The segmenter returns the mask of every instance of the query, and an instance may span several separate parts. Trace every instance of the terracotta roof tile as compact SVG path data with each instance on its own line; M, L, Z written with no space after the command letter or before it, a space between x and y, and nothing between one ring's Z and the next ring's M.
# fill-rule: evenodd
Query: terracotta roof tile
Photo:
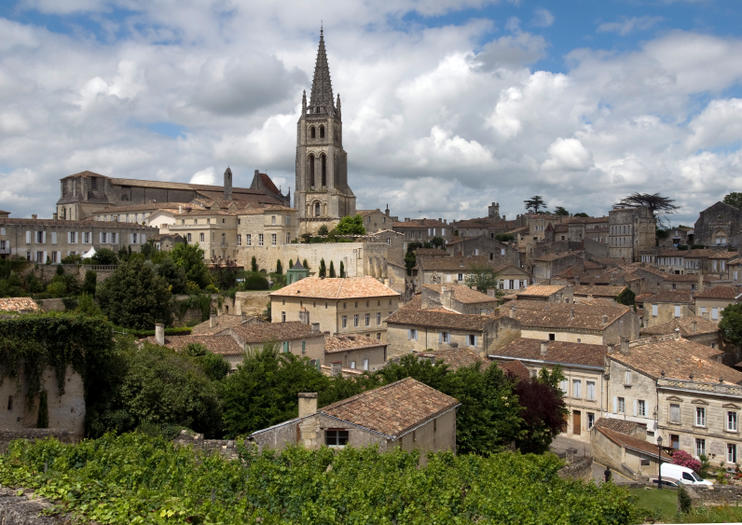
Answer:
M647 336L658 335L669 335L674 334L676 329L679 329L680 335L684 337L705 334L718 333L718 327L717 323L698 316L691 316L689 317L673 318L670 322L646 328L642 328L640 333Z
M720 285L707 288L702 291L696 292L695 297L696 299L700 298L707 299L724 299L732 301L737 299L742 294L742 290L740 287L725 285Z
M606 427L596 427L596 430L618 445L625 448L643 453L652 457L657 458L658 449L657 445L641 439L625 434L616 431ZM661 451L662 460L667 461L673 460L666 452Z
M631 434L639 430L643 430L646 431L646 426L639 423L622 419L602 417L596 421L595 426L611 429L612 430L624 434Z
M486 256L472 256L468 257L460 256L436 257L426 256L418 259L417 266L427 271L449 271L454 272L471 270L475 268L490 268L495 270L495 266Z
M396 324L417 327L443 328L454 330L459 330L482 331L495 320L500 316L455 313L447 310L439 309L421 309L411 305L399 309L387 318L387 326Z
M253 322L258 319L254 317L244 317L241 315L235 315L223 314L198 324L192 327L191 331L191 335L212 335L222 331L227 328L237 326L249 322Z
M243 354L243 349L230 335L184 335L182 336L167 336L165 339L165 346L174 350L178 351L182 350L190 344L199 344L205 347L212 353L222 355L238 355ZM157 344L155 337L146 337L145 341L152 344Z
M457 348L450 347L439 349L435 351L430 351L420 352L416 354L418 357L436 361L440 360L450 368L454 370L475 365L478 363L482 365L482 368L486 368L491 362L483 358L476 352L468 348Z
M627 287L623 285L580 285L574 287L574 295L586 296L591 295L595 297L607 297L614 298L620 294Z
M587 329L586 330L602 331L626 313L630 311L629 307L617 303L611 304L606 301L586 303L554 303L538 301L517 300L500 307L500 311L509 316L518 320L523 327Z
M321 408L320 413L367 428L395 439L399 438L409 430L432 419L439 414L456 407L459 403L456 399L409 377L390 384L371 390Z
M453 299L461 303L470 304L497 302L496 298L487 295L464 285L456 284L448 284L444 285L438 284L424 284L423 287L435 291L440 294L443 288L451 290Z
M520 298L535 297L548 297L565 289L567 285L531 285L524 290L516 292L516 296Z
M367 348L382 347L386 346L386 344L372 337L364 335L338 335L334 336L325 336L325 352L330 353Z
M597 367L603 368L608 346L600 345L554 341L543 341L535 339L519 338L497 351L493 356L497 359L501 357L528 360L544 361L552 363L570 364ZM545 354L540 353L542 343L546 344Z
M0 311L11 312L28 312L37 311L40 309L37 303L30 297L2 297L0 300Z
M351 278L330 278L308 277L270 293L270 297L293 297L331 299L347 299L377 297L397 297L401 295L371 276Z
M660 291L650 295L650 296L644 298L644 302L653 303L693 303L691 296L690 291Z
M313 331L310 325L297 321L291 321L280 323L260 323L242 324L228 329L241 341L248 344L278 342L316 337L321 337L322 333Z

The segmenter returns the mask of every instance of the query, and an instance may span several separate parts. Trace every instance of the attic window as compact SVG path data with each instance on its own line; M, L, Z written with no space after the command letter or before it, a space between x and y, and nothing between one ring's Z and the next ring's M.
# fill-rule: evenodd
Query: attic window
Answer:
M346 445L348 441L349 437L349 431L341 429L327 429L325 432L325 444L330 447L342 447Z

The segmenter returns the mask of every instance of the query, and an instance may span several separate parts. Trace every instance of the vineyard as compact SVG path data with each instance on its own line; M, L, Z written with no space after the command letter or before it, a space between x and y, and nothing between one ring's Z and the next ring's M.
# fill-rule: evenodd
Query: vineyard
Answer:
M407 523L412 524L487 523L550 524L630 523L637 517L627 492L610 484L599 486L561 479L556 475L561 462L554 456L502 452L487 457L441 453L430 456L426 467L418 467L418 455L399 451L381 454L374 449L318 450L290 449L280 454L243 451L240 461L230 461L138 433L111 435L67 446L51 439L32 443L17 440L0 460L0 485L32 489L38 495L59 503L59 510L73 513L82 518L108 524L164 523L241 524L247 523L366 524Z

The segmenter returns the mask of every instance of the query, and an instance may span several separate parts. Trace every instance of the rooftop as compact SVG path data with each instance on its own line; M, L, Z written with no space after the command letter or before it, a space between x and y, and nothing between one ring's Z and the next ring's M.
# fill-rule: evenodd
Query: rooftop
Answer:
M554 341L543 341L535 339L519 338L499 350L490 357L499 358L509 358L521 360L531 360L568 365L577 365L603 368L608 347L604 345L600 345ZM546 346L542 355L542 344Z
M258 343L267 343L301 339L313 337L321 337L322 333L314 331L310 325L297 321L279 323L267 323L263 322L259 323L243 324L226 329L231 331L238 339L247 344Z
M532 285L523 290L516 293L519 298L536 297L548 297L557 293L565 289L567 285Z
M455 313L444 309L421 309L407 306L409 307L401 308L388 317L386 321L387 325L394 324L398 324L416 327L445 328L443 329L458 330L482 331L500 316Z
M534 327L556 329L562 328L584 330L602 331L631 309L627 306L616 303L612 304L605 302L577 303L554 303L538 301L519 300L512 301L501 307L503 313L518 320L523 327Z
M320 413L367 428L385 435L390 438L397 439L412 429L459 405L456 399L409 377L395 382L351 397L321 408Z
M680 335L684 337L705 334L718 333L718 327L717 323L698 316L690 316L688 317L674 318L669 322L641 329L641 335L653 336L654 335L670 335L676 333L675 330L678 329Z
M38 311L40 306L30 297L0 297L0 311L9 312L23 312Z
M623 285L579 285L574 287L574 295L584 296L605 297L615 298L627 287Z
M658 458L658 449L657 445L633 436L619 432L604 426L596 426L596 431L600 432L610 440L616 444L627 449L639 452L652 457ZM668 462L673 459L665 452L661 450L661 459Z
M450 290L452 294L453 299L461 303L470 304L487 303L496 302L497 299L488 295L473 289L465 285L457 284L448 284L444 285L438 284L424 284L423 288L435 291L439 294L444 290Z
M180 336L169 336L165 338L165 346L174 350L178 351L182 350L191 344L199 344L205 347L212 353L222 355L238 355L244 353L242 348L230 335L184 335ZM146 343L157 344L155 337L151 336L144 339Z
M367 276L351 278L330 278L308 277L270 293L270 297L292 297L326 299L348 299L378 297L399 297L399 294L373 277Z
M381 347L386 346L386 344L372 337L364 335L338 335L334 336L325 336L325 353L331 353L368 348Z
M468 348L457 348L449 347L439 349L435 351L429 351L417 353L418 357L428 359L435 361L441 361L451 369L455 370L461 368L473 366L477 364L481 364L483 368L489 366L490 362L481 357L478 353Z
M725 285L717 285L695 293L695 299L718 299L734 301L738 299L742 294L742 290L740 287Z

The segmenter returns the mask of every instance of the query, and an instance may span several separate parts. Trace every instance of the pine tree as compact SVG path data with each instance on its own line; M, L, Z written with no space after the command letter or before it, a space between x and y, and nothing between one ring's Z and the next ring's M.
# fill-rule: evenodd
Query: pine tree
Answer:
M333 261L330 262L329 271L329 277L331 278L335 278L336 276L336 274Z
M302 265L303 263L303 267L308 270L309 268L309 267L308 263L306 259L304 259Z
M280 259L278 259L276 265L276 274L280 274L279 275L283 273L283 269L282 264Z
M321 278L325 278L326 276L326 265L324 259L321 259L319 269L319 277Z
M258 265L255 256L252 256L251 261L251 271L254 272L258 272Z
M340 275L338 275L342 278L346 278L344 264L342 260L340 263L339 271Z

